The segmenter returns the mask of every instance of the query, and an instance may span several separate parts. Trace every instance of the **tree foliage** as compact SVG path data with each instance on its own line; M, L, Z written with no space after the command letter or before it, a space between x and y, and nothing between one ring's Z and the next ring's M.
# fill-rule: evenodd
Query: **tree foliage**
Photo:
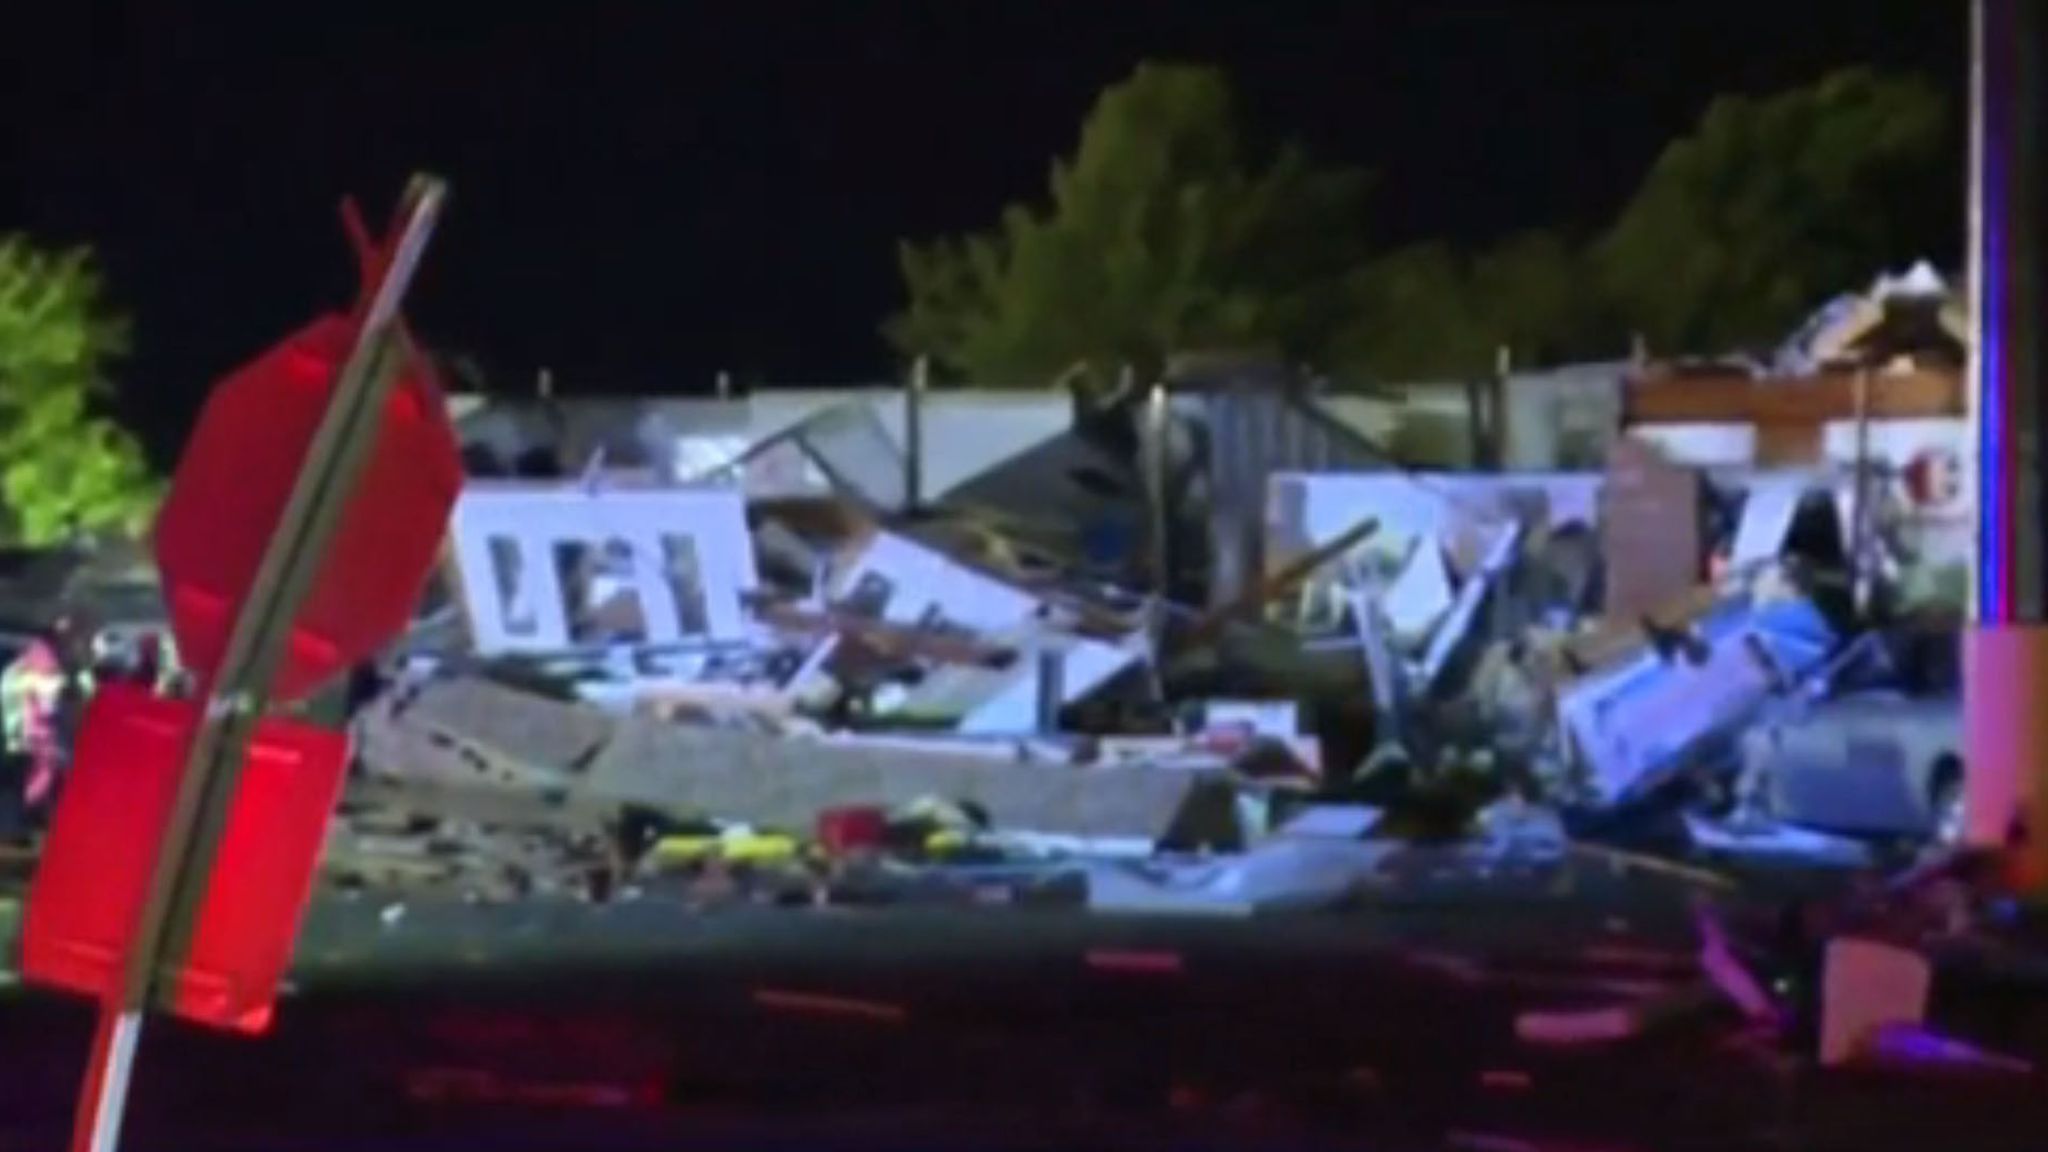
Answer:
M1591 284L1586 251L1565 235L1547 231L1521 232L1482 252L1474 259L1468 285L1493 345L1506 347L1518 363L1551 363L1589 353L1598 342L1603 302L1598 288Z
M1407 381L1463 379L1491 372L1503 348L1513 364L1547 363L1600 352L1603 304L1584 249L1559 233L1530 229L1471 255L1439 241L1397 249L1366 264L1353 284L1352 326L1338 341L1333 365L1345 374L1374 380Z
M1941 155L1950 128L1945 100L1926 83L1858 68L1839 71L1810 86L1765 97L1726 97L1714 103L1693 132L1666 148L1617 219L1586 244L1560 231L1530 230L1474 251L1434 242L1378 253L1368 246L1365 175L1317 168L1291 148L1260 164L1243 139L1226 78L1211 68L1147 65L1104 93L1084 123L1076 153L1053 166L1048 202L1010 207L989 231L904 245L899 256L909 304L884 330L900 352L931 356L943 372L987 384L1043 382L1084 361L1100 375L1126 363L1149 373L1172 351L1276 352L1354 378L1407 381L1467 378L1489 371L1503 346L1518 365L1623 354L1639 332L1661 351L1712 352L1780 339L1821 302L1913 257L1953 219L1957 188Z
M45 544L74 532L139 532L153 511L158 487L134 438L96 412L107 391L106 367L127 348L127 325L107 306L100 277L87 251L49 252L17 236L0 238L0 504L4 504L4 534L20 543Z
M942 370L980 382L1038 383L1082 361L1106 373L1125 363L1152 372L1174 351L1212 348L1316 357L1350 319L1344 287L1362 256L1366 180L1360 172L1316 167L1294 148L1262 162L1245 146L1227 79L1212 68L1147 64L1102 95L1083 125L1075 154L1053 166L1047 204L1011 206L992 231L903 246L900 257L909 304L884 330L905 354L931 356Z
M1472 261L1447 243L1422 243L1396 250L1367 263L1354 285L1355 321L1338 342L1333 361L1342 376L1400 382L1456 378L1485 371L1492 358L1488 327L1477 296L1472 292Z
M1948 102L1930 84L1854 67L1833 73L1813 85L1761 98L1733 96L1715 100L1694 132L1667 147L1594 253L1601 279L1617 315L1665 351L1709 351L1778 340L1826 297L1865 286L1879 271L1927 254L1919 245L1940 242L1929 221L1953 221L1958 182L1941 158L1951 130Z

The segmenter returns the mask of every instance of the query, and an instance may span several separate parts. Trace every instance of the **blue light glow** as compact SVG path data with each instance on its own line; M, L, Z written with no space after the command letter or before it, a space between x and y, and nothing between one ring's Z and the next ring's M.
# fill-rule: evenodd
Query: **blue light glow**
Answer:
M1989 92L1983 111L1983 130L1979 252L1974 254L1981 262L1978 339L1979 346L1977 393L1979 399L1978 488L1979 519L1978 600L1980 623L1993 625L2010 623L2012 608L2006 558L2012 543L2006 508L2013 464L2010 446L2009 389L2005 371L2006 227L2006 122L2009 104L2003 92ZM1997 38L1987 38L1986 51L2006 50Z

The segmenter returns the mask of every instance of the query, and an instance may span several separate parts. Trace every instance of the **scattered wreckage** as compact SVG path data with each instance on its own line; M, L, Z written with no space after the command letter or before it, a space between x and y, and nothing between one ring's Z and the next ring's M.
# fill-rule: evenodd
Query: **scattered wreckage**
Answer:
M1872 692L1939 677L1931 646L1892 641L1927 628L1928 608L1857 599L1858 570L1900 571L1911 559L1847 528L1886 514L1844 503L1850 479L1815 471L1686 469L1651 444L1621 441L1609 472L1538 475L1270 472L1257 572L1190 610L1141 578L1157 555L1125 559L1138 574L1113 582L1039 538L1019 543L1001 529L1001 509L890 511L849 492L749 497L744 485L652 485L593 472L574 480L479 480L457 507L444 586L384 692L356 715L365 786L436 796L456 809L517 807L492 795L525 796L528 824L577 821L592 836L628 808L677 822L721 820L808 838L831 815L933 802L971 805L993 830L1188 852L1231 852L1259 842L1304 805L1369 799L1446 835L1502 797L1559 811L1574 835L1785 852L1824 842L1831 856L1861 856L1867 838L1925 839L1940 828L1959 779L1953 697L1923 690L1908 711L1928 721L1845 735L1838 770L1907 790L1885 813L1830 803L1814 749ZM1672 527L1649 556L1617 542L1613 525L1634 518ZM1268 396L1284 416L1313 402Z
M1122 912L1249 914L1343 903L1398 885L1417 868L1499 874L1590 854L1606 868L1667 870L1712 888L1714 860L1867 865L1892 843L1936 843L1953 829L1962 770L1953 674L1957 492L1932 452L1959 438L1927 382L1954 367L1856 350L1892 312L1843 308L1794 382L1761 370L1673 365L1626 384L1604 469L1485 474L1404 468L1288 379L1215 359L1176 365L1167 386L1076 404L1069 424L976 472L953 464L936 500L920 459L922 389L910 389L894 434L866 398L796 420L735 453L694 453L672 422L631 406L530 427L488 408L465 417L473 475L452 516L446 559L401 650L333 705L350 716L359 763L325 862L334 889L495 901L550 893L598 900L669 891L691 902L1054 901ZM126 603L95 618L110 638L144 629L150 609ZM62 599L90 604L126 577L74 580ZM1671 382L1703 370L1711 386L1681 397ZM1570 1034L1568 1021L1531 1020L1532 1034Z
M937 801L974 805L999 830L1214 853L1255 844L1302 804L1370 801L1437 833L1455 833L1503 797L1557 811L1572 834L1673 847L1818 843L1852 857L1870 839L1935 840L1952 828L1961 774L1952 663L1938 651L1955 612L1956 492L1928 451L1954 437L1925 381L1954 373L1953 347L1902 347L1895 328L1925 339L1932 288L1919 272L1837 304L1764 367L1680 364L1635 369L1601 471L1441 472L1402 467L1282 372L1216 357L1177 362L1166 386L1076 402L1065 429L1036 428L976 472L954 450L926 469L922 388L909 390L891 426L865 397L788 421L746 448L707 453L661 407L604 402L572 419L525 421L501 403L464 413L470 481L452 517L445 566L380 688L351 686L363 789L433 798L420 818L522 809L519 824L588 842L628 808L672 821L718 820L806 835L831 812ZM102 558L49 597L92 603L109 658L132 647L152 610L129 594L133 566ZM1742 437L1807 444L1743 461L1728 448Z

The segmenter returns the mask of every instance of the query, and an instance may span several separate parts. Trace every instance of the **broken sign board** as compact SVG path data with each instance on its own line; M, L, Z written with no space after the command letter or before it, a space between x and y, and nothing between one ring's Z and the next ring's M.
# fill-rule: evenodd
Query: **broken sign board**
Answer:
M755 585L756 575L742 494L728 489L666 488L594 491L578 485L472 482L465 487L450 520L451 551L474 645L479 654L544 653L611 643L661 644L742 640L749 632L741 598Z
M1559 727L1569 740L1596 804L1619 804L1655 786L1720 737L1732 740L1736 729L1756 715L1771 694L1823 661L1834 645L1834 632L1810 601L1779 601L1753 607L1742 597L1721 602L1688 627L1697 645L1693 651L1662 654L1647 644L1634 656L1578 679L1558 694Z
M1012 642L1024 649L1040 642L1056 642L1061 652L1061 703L1074 703L1138 659L1135 643L1115 644L1070 636L1049 637L1042 621L1046 607L1039 598L972 568L932 548L891 532L875 531L855 562L836 578L834 601L844 608L892 623L942 631L955 629L987 640ZM981 701L968 707L957 730L974 734L1018 734L1037 730L1037 676L1029 661L1019 661L990 686Z

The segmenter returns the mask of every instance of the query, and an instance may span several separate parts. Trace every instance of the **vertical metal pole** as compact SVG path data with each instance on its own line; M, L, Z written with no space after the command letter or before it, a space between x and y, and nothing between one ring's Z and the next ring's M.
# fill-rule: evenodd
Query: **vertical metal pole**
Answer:
M2036 315L2038 163L2033 154L2037 134L2025 58L2041 33L2039 5L2023 0L1978 0L1973 6L1970 220L1971 293L1973 333L1969 370L1978 462L1979 549L1972 617L1991 627L2036 620L2042 615L2040 559L2041 534L2032 465L2042 407L2038 393L2042 360Z
M2027 846L2008 853L2014 885L2036 895L2048 887L2048 713L2038 698L2048 687L2048 631L2041 628L2041 516L2033 470L2042 411L2040 336L2033 290L2036 264L2034 135L2023 54L2032 52L2041 27L2038 5L2027 0L1974 0L1972 18L1969 258L1973 335L1969 370L1972 426L1976 447L1977 554L1965 647L1965 842L1991 850L2010 847L2014 831L2024 831Z
M1511 348L1504 344L1496 347L1493 366L1487 375L1470 379L1466 385L1468 449L1471 469L1482 471L1498 471L1501 463L1499 456L1502 439L1500 410L1504 401L1505 383L1512 369Z
M1987 596L1987 574L1993 562L1987 550L1985 526L1993 522L1995 461L1995 446L1987 442L1984 407L1986 398L1984 363L1987 352L1984 251L1985 152L1985 107L1987 100L1985 68L1986 0L1971 0L1969 22L1970 54L1967 137L1965 290L1969 311L1970 337L1965 356L1965 388L1969 443L1975 448L1975 468L1968 469L1970 498L1977 518L1976 545L1971 551L1965 616L1970 626L1981 622L1995 597Z
M914 362L904 390L904 486L903 505L906 511L915 511L923 505L924 401L928 383L929 359L920 355Z
M384 404L399 364L398 307L434 226L446 189L438 180L416 180L407 197L404 231L362 314L356 343L338 373L326 408L234 624L222 660L204 694L204 710L188 744L185 763L118 988L103 1003L73 1131L72 1152L112 1152L118 1140L141 1026L163 968L187 952L252 737L268 704L270 684L284 652L290 626L311 592L380 428Z
M1872 599L1875 573L1873 518L1869 461L1870 455L1872 369L1861 366L1854 379L1855 433L1849 532L1849 551L1854 604L1859 615L1867 610Z
M1148 514L1148 537L1154 589L1162 598L1170 593L1172 568L1170 495L1167 490L1171 473L1168 395L1164 384L1154 384L1146 396L1141 434L1144 485Z
M2041 297L2041 87L2035 79L2045 16L2038 0L2006 0L2009 42L2001 53L2007 106L2001 132L2005 195L2000 204L1999 238L2007 272L2003 302L2003 352L2007 385L2009 488L2005 512L2013 534L2008 561L2013 613L2017 621L2036 628L2048 621L2043 564L2044 532L2040 443L2046 406Z
M98 1013L86 1080L79 1096L74 1123L72 1152L115 1152L142 1026L142 1011L106 1003Z
M1064 701L1064 652L1056 643L1042 642L1036 653L1037 728L1042 735L1054 734L1060 730L1060 716Z
M1485 383L1478 376L1470 376L1464 380L1464 397L1467 408L1465 432L1468 468L1475 471L1483 469L1485 456L1484 405Z
M1971 0L1967 198L1967 283L1971 336L1966 356L1966 389L1970 439L1976 455L1970 486L1977 519L1968 590L1963 686L1966 712L1966 750L1965 841L1980 847L1998 848L2011 806L2013 783L2008 777L2009 764L2002 761L1999 734L1986 727L1990 709L1982 704L1989 677L1995 674L1988 636L2001 614L1998 572L2003 531L2000 520L1999 421L1994 410L2003 401L1994 363L1998 335L1987 291L1991 279L1986 266L1987 161L1988 157L1986 122L1990 101L1986 53L1991 0Z
M1508 386L1514 370L1512 347L1506 343L1497 347L1493 373L1490 380L1486 401L1487 416L1485 469L1489 471L1500 471L1505 465L1505 455L1509 432L1509 420L1507 400Z

